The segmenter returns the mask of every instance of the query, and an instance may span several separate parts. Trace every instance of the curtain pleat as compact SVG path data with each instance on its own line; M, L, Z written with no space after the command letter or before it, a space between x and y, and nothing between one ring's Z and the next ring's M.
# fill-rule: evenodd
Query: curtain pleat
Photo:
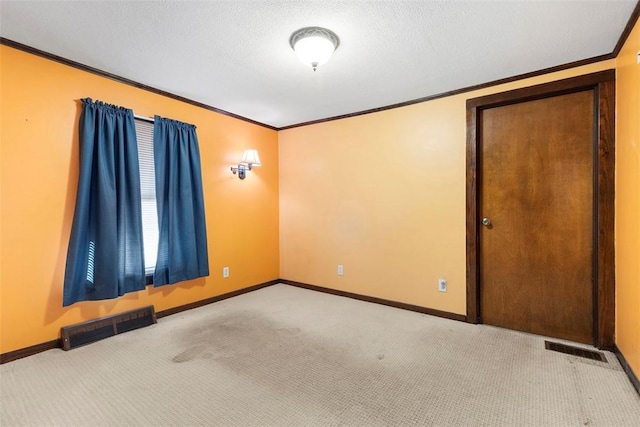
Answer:
M159 232L158 255L153 280L155 286L160 286L209 275L208 253L200 156L195 126L155 116L154 133L154 149Z
M77 196L65 271L63 305L67 306L81 300L98 300L115 298L129 292L145 289L145 280L142 229L139 167L133 111L86 98L82 100L82 111L79 124L80 154L80 168Z

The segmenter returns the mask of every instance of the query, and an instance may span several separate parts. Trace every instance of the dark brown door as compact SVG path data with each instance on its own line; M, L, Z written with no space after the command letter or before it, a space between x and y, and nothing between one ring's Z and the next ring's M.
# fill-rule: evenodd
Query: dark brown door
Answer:
M478 214L480 218L479 239L480 318L482 323L538 334L586 343L594 343L593 293L594 155L594 90L579 92L485 109L480 114L478 149Z

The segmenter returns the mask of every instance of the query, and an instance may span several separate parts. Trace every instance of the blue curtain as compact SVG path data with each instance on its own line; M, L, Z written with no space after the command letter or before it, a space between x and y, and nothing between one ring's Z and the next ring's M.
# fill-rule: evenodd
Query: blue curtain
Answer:
M80 169L77 196L65 271L63 305L67 306L81 300L98 300L115 298L129 292L145 289L145 282L138 154L133 112L128 109L86 99L82 99L82 109L79 125L80 153Z
M208 254L199 147L194 125L169 120L156 115L154 127L154 151L156 178L156 196L158 211L159 237L157 261L153 279L155 287L209 275Z

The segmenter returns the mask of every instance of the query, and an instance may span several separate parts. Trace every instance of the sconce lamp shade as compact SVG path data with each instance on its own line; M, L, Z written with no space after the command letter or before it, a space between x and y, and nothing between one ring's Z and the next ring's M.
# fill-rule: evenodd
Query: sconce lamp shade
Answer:
M339 45L339 39L337 35L330 30L319 27L305 27L294 32L290 39L290 45L298 57L303 63L312 67L314 71L321 65L327 62Z
M256 166L261 166L261 162L258 153L259 152L255 149L249 149L244 151L243 157L240 163L249 167L249 169Z

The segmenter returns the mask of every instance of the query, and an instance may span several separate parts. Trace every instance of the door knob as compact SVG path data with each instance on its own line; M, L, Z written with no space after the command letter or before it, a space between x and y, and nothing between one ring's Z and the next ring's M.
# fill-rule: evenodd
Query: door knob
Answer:
M482 224L487 227L491 225L491 220L488 218L486 217L482 219Z

